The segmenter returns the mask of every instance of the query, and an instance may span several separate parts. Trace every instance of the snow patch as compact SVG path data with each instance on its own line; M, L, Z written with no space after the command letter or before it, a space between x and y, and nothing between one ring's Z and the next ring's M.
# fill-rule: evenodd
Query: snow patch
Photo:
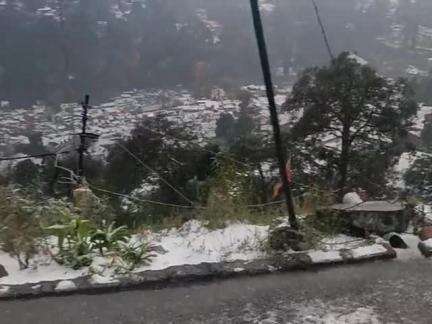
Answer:
M204 262L216 262L238 260L250 260L259 258L265 256L261 248L262 244L268 237L268 226L259 226L239 223L231 224L224 228L211 231L203 226L199 221L194 220L186 223L179 229L173 229L155 235L151 241L158 245L160 245L168 252L164 254L157 254L150 265L139 268L139 271L146 270L158 270L177 265L188 264L198 264Z
M93 284L104 284L117 283L120 281L116 279L109 276L104 276L97 274L95 274L91 276L90 281Z
M377 324L382 323L374 309L370 307L354 307L354 305L347 304L342 306L331 306L321 301L314 301L312 305L297 307L297 314L296 316L299 323L309 323L332 324L345 324L349 323L362 324Z
M43 281L66 280L80 277L86 274L86 269L76 270L67 268L58 264L48 256L38 255L32 261L33 266L29 269L21 270L19 269L18 262L7 254L0 250L0 262L9 274L7 277L0 278L0 284L17 285L28 283L37 283Z
M63 280L65 281L60 281L57 285L55 289L57 291L70 291L76 289L76 287L75 283L69 280Z
M10 287L6 286L0 286L0 295L3 295L7 293L10 289Z
M407 260L411 260L417 258L423 258L422 254L421 253L418 248L418 243L420 242L419 237L413 234L399 234L400 236L404 241L407 244L408 248L406 249L395 249L397 253L397 256L398 260L407 261Z
M352 53L348 55L348 58L353 60L359 64L364 66L367 65L368 65L368 61L367 61L361 57L353 53Z
M424 241L423 240L423 244L426 246L424 247L431 248L432 248L432 238Z
M327 251L329 252L321 251L312 251L314 252L309 252L308 254L311 258L313 263L329 263L333 262L342 261L343 259L340 254L339 251Z
M343 234L340 234L335 236L331 237L324 238L321 242L321 249L325 251L345 249L351 249L359 247L359 246L368 245L366 240L359 238L357 238Z
M356 258L360 258L368 256L375 256L380 255L383 253L387 252L387 250L383 245L377 244L373 244L375 245L366 246L357 248L352 250L353 257Z

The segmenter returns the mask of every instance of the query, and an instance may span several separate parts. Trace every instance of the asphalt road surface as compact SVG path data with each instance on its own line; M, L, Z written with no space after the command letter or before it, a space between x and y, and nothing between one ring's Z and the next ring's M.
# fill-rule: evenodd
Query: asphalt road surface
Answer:
M179 287L171 287L159 290L139 290L99 295L78 295L27 300L0 302L0 323L16 324L25 323L35 324L66 323L217 323L401 323L432 323L432 261L418 257L410 260L380 261L366 264L334 267L317 271L297 272L248 277L202 283Z

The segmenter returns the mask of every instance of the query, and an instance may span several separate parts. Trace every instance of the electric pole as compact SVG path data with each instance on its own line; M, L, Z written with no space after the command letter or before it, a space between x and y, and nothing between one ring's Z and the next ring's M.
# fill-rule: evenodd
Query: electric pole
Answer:
M85 95L85 97L84 102L81 103L82 109L82 130L80 134L80 146L78 150L79 155L78 166L78 176L80 177L80 181L81 183L83 176L84 178L84 153L86 149L86 131L88 116L89 103L90 97L89 95Z
M279 119L274 96L274 91L269 61L261 16L259 8L258 0L250 0L255 31L258 47L263 75L266 88L266 92L269 104L269 108L275 144L276 153L278 161L280 175L282 179L283 189L285 197L289 219L290 225L293 229L298 229L298 225L295 212L290 185L287 177L286 162L286 156L284 147L282 142L279 121Z

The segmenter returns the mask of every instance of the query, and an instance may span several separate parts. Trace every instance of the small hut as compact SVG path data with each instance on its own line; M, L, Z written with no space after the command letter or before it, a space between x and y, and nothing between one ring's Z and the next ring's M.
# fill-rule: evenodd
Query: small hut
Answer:
M406 231L410 220L410 214L407 208L400 202L376 201L364 201L366 202L335 204L330 209L340 212L342 216L347 218L349 225L355 230L382 235L387 233L394 232L400 233Z

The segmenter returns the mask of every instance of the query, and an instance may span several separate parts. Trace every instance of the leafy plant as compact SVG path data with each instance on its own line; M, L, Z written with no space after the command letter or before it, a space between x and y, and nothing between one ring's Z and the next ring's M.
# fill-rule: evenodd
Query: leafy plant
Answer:
M130 234L126 226L122 226L115 228L115 223L111 223L107 228L103 229L99 229L94 232L91 237L91 242L93 243L94 247L98 249L101 255L104 254L103 250L105 249L109 251L113 250L118 249L120 242L126 243L130 237Z
M88 220L74 219L66 224L61 224L55 225L45 228L46 234L57 236L58 242L58 247L59 251L55 258L58 263L67 265L75 269L90 265L92 261L91 253L93 248L91 241L91 237L93 230L91 224Z
M131 271L140 265L150 261L150 259L154 256L151 252L151 247L149 243L145 242L137 242L139 243L122 244L119 251L121 258L125 265L126 266L120 267L127 270L127 271Z

